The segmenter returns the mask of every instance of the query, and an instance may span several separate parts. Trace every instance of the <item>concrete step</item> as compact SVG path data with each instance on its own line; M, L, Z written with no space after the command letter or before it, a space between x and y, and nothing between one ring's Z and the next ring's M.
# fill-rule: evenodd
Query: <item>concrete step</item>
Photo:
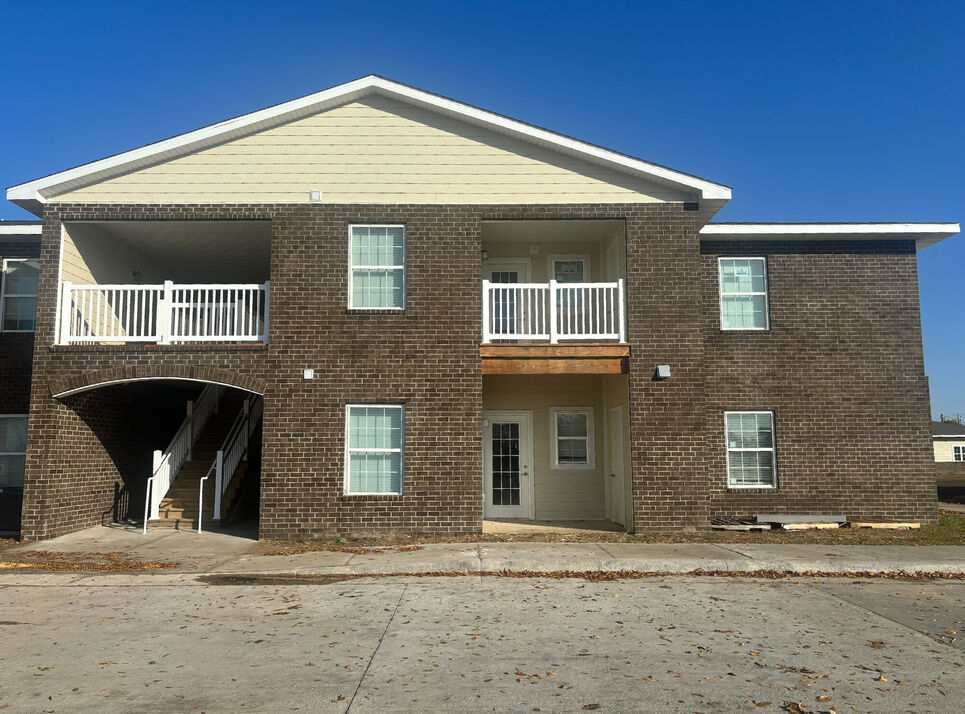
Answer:
M183 530L197 530L197 521L193 518L162 518L160 519L152 519L148 521L149 528L173 528ZM202 528L210 528L220 526L220 520L210 519L204 518L202 524Z

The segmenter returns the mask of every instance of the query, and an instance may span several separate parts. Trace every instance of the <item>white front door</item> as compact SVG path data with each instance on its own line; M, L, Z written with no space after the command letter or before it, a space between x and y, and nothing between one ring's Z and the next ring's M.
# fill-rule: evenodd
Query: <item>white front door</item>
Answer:
M484 416L484 518L531 518L532 468L532 414L527 412L511 412L485 411Z
M626 525L625 510L625 484L624 453L623 407L614 407L610 412L609 434L610 440L610 452L609 457L610 470L611 520L621 525Z

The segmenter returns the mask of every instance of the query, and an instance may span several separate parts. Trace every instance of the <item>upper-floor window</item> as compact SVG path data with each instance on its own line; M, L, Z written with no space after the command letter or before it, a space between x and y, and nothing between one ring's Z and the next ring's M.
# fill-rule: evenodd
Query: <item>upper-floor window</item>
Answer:
M404 433L404 406L394 405L347 405L345 445L346 455L345 493L352 495L401 494L403 485Z
M776 486L776 471L775 442L773 412L726 412L725 417L727 456L728 486L732 488L772 488Z
M590 469L595 468L593 411L593 407L577 407L559 408L555 407L550 410L552 434L552 468L577 468Z
M768 313L767 280L766 259L762 258L719 258L719 271L721 328L725 330L765 330L769 328Z
M548 257L550 277L560 283L580 283L589 281L589 256L583 255L552 255Z
M351 225L350 229L349 246L350 263L349 280L349 307L353 309L405 309L405 227L401 225Z
M24 480L25 458L27 443L27 415L0 415L0 491L8 489L16 491L22 489Z
M15 332L31 332L35 330L39 268L38 261L34 259L5 259L3 263L2 284L0 288L0 313L2 320L0 331Z
M953 447L953 460L959 462L965 462L965 446L957 445Z

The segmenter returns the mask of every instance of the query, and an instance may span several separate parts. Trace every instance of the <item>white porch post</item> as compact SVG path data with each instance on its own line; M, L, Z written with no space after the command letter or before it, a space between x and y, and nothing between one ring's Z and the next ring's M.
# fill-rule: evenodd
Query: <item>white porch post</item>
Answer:
M625 278L618 279L619 307L618 317L619 343L626 343L627 338L626 319L626 301Z
M72 283L64 281L62 285L59 344L64 345L69 344L71 334L71 328L73 321Z
M484 279L482 282L482 311L483 333L483 343L487 343L491 342L492 336L490 329L490 281Z
M558 296L558 282L552 278L549 282L550 320L549 328L550 344L557 344L559 339L557 323L558 306L557 302Z
M262 287L264 292L264 308L263 331L261 338L261 342L268 343L269 329L270 281L265 281Z
M170 344L171 317L173 297L173 282L167 279L163 284L163 293L158 303L157 318L158 344Z

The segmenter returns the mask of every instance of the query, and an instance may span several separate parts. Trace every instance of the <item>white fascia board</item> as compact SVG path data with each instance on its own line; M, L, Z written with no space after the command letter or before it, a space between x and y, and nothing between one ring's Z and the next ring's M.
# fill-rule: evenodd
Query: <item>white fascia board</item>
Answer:
M8 188L7 199L15 202L34 201L44 202L52 197L80 187L194 152L201 149L238 138L346 103L372 93L379 93L450 115L509 135L518 137L664 184L697 194L697 199L729 201L731 194L730 188L596 146L377 76L371 75L320 92L231 119L139 148Z
M6 225L0 222L0 235L40 235L42 231L42 225L39 223L34 224Z
M799 239L824 240L843 239L847 240L902 239L914 239L918 250L931 245L960 232L960 225L955 223L765 223L708 223L699 232L701 238L711 239L715 238L757 240L786 240Z

